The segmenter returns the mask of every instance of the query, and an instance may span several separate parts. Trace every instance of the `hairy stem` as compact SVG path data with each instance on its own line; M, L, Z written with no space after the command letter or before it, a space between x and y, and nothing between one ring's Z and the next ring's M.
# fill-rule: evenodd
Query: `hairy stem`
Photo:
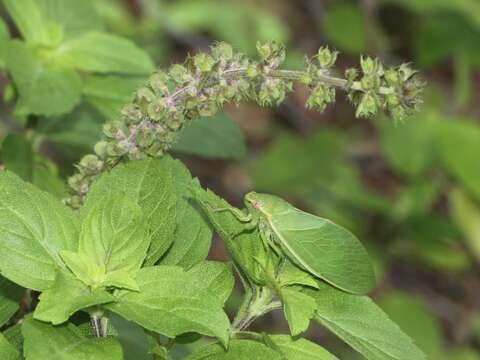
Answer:
M274 292L270 289L266 287L256 287L255 289L246 302L246 306L242 306L236 316L232 324L232 333L235 334L248 328L257 318L262 316L271 311L281 308L281 303L274 300Z
M90 321L94 337L106 337L108 332L108 317L106 317L102 311L95 311L90 314Z

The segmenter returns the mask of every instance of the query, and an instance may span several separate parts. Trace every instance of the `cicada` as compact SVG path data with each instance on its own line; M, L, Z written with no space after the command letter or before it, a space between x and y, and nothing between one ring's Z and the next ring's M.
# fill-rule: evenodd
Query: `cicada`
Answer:
M375 286L374 272L367 251L358 239L348 230L326 219L305 212L296 208L285 200L273 195L250 192L245 197L246 212L236 211L232 209L217 209L232 211L240 222L245 223L245 227L251 229L258 227L265 246L271 249L281 256L286 256L298 266L306 271L340 289L355 294L366 294Z

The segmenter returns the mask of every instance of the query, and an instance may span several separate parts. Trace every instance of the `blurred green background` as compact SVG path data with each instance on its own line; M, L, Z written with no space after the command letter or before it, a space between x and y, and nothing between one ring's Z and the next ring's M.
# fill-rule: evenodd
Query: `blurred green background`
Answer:
M255 105L227 106L225 112L211 119L203 119L183 129L174 151L203 183L239 207L244 193L252 189L281 195L300 207L349 227L366 245L375 261L379 286L373 296L398 325L415 340L431 360L480 360L480 81L480 0L242 0L37 0L43 13L63 30L58 38L48 31L48 47L32 46L39 34L22 37L3 7L0 31L0 83L2 94L0 109L1 165L61 198L65 195L66 177L74 172L73 163L92 149L100 134L103 121L113 118L155 66L166 67L198 51L205 50L216 40L228 41L238 50L254 56L257 40L277 40L288 46L286 68L302 68L305 54L312 55L325 43L341 51L338 72L358 63L360 54L378 56L386 65L412 61L428 82L422 111L399 125L384 117L367 120L355 120L353 108L342 97L323 114L305 110L306 92L301 86L277 109L262 109ZM98 52L80 59L63 58L58 50L65 41L100 31L108 35L101 50L110 65L102 67L95 62ZM115 320L129 360L139 359L147 345L141 330L130 324ZM312 325L306 337L321 343L343 360L361 359L324 330ZM273 313L254 324L254 329L275 332L287 329L281 315ZM217 238L209 256L213 259L226 259L225 249ZM240 299L239 287L228 305L233 310ZM189 345L175 347L178 357L188 352ZM14 46L5 44L15 37Z

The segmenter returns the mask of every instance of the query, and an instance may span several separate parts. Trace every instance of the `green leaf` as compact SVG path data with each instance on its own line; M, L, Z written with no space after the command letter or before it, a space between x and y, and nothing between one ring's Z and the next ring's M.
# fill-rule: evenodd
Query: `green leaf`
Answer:
M462 232L466 241L468 248L477 259L480 259L480 208L465 192L460 189L452 189L449 195L451 216Z
M57 115L71 111L81 100L81 94L82 84L80 76L73 70L57 67L42 61L23 43L17 40L12 40L10 44L7 59L7 66L11 74L19 94L19 98L16 111L21 115L34 114L51 116Z
M337 47L341 50L349 53L356 54L366 51L367 47L367 34L365 26L366 22L362 14L361 9L358 5L349 5L351 4L340 3L328 7L323 24L323 30L328 39Z
M20 360L20 356L19 352L15 349L15 347L11 345L3 335L4 334L0 333L0 358L3 360Z
M169 3L167 8L162 8L167 4L157 4L162 6L157 13L162 15L162 11L167 11L169 15L169 22L178 29L189 32L207 32L212 34L215 38L223 40L231 44L242 51L252 53L255 49L255 40L266 41L274 40L283 43L289 42L289 28L282 20L266 7L258 6L252 12L252 8L243 2L237 2L229 4L229 6L220 6L222 3L217 0L203 0L202 2L194 1L184 1ZM157 15L155 21L162 21L161 17ZM210 21L213 17L216 21Z
M438 185L426 176L424 179L419 178L415 181L402 188L400 188L395 197L394 203L389 212L389 216L393 221L400 222L404 221L406 218L414 216L427 216L430 214L433 203L437 200L439 189Z
M108 118L114 118L118 116L123 105L131 101L135 90L146 82L146 77L136 76L123 76L107 75L103 76L97 75L91 75L85 79L84 84L83 92L87 101L93 105L98 111Z
M476 46L476 41L480 33L480 22L476 27L461 14L453 12L447 13L435 13L424 17L419 21L414 42L416 57L415 63L422 67L430 67L441 64L450 58L458 57L459 55L466 56L467 60L473 64L480 65L480 52ZM450 25L447 27L442 25L446 23Z
M338 360L337 358L321 346L302 338L293 338L287 335L275 335L268 338L275 344L275 349L280 351L284 355L286 360Z
M317 300L317 313L315 319L334 333L369 360L425 360L424 354L417 348L409 337L403 333L397 325L389 319L387 315L368 297L348 294L340 291L326 284L321 284L319 291L313 290L306 292Z
M60 250L76 250L78 241L78 225L76 215L58 200L49 194L43 192L23 181L11 172L3 171L0 175L0 252L9 256L0 256L0 270L2 275L24 287L36 290L44 290L51 286L55 278L57 269L66 269L59 255Z
M6 59L10 37L10 34L8 28L3 19L0 19L0 69L1 69L5 68L6 64Z
M480 3L475 0L452 1L448 0L425 0L421 1L413 0L383 0L387 2L397 3L421 14L427 15L431 15L432 12L437 12L446 10L449 12L462 14L470 18L475 25L480 26Z
M118 193L105 199L91 208L83 219L79 241L79 252L92 259L97 266L104 265L106 273L118 270L123 270L135 274L144 261L150 242L147 219L142 210L129 196Z
M336 179L338 165L344 161L342 157L344 152L343 147L344 141L340 134L330 131L326 131L321 133L317 133L306 139L284 133L280 134L267 150L257 159L250 171L255 187L260 190L264 189L274 193L287 192L297 194L313 187L319 183L332 184Z
M24 134L9 134L2 143L1 151L2 155L2 160L6 168L20 176L24 181L31 181L33 177L33 162L34 156L31 142L25 138Z
M477 350L470 348L457 348L450 351L443 356L445 356L447 360L478 360L480 359L480 355Z
M23 295L25 291L24 289L11 282L3 277L0 276L0 327L2 326L16 313L19 308L19 304Z
M198 180L192 178L190 173L186 167L180 161L168 158L163 161L169 162L170 170L176 190L177 203L176 204L176 226L172 245L166 254L159 262L163 265L178 265L187 269L204 260L207 256L210 248L212 237L212 230L209 224L206 220L201 210L191 197L190 187L194 186L199 187Z
M478 155L480 152L480 126L468 121L457 120L443 123L437 133L437 145L444 164L448 172L456 178L468 190L480 200L480 168L478 165Z
M279 287L283 287L293 285L301 285L316 288L318 288L318 284L316 280L312 275L293 264L290 260L286 259L285 263L281 269L277 279Z
M214 227L224 242L229 253L237 266L252 279L259 283L263 282L262 277L263 271L259 264L262 259L266 259L267 255L258 230L247 232L244 231L244 225L240 223L234 215L227 211L218 212L214 209L232 208L231 205L211 191L193 187L192 189L195 199L200 205Z
M93 290L89 288L83 283L66 272L60 271L52 287L42 292L39 298L40 302L36 308L34 314L34 319L50 322L55 325L60 324L68 320L71 315L80 310L96 305L104 304L115 301L114 297L105 291L100 289Z
M390 207L390 203L364 186L359 173L353 162L349 160L347 142L343 135L335 131L323 130L307 137L294 136L290 134L280 134L267 150L257 158L250 170L250 174L255 188L260 191L278 194L286 194L303 199L308 207L318 214L327 214L330 219L354 231L356 225L360 229L364 229L364 223L357 224L358 219L362 217L360 210L379 211L384 211Z
M105 274L105 266L102 266L95 263L94 260L89 257L85 254L71 251L64 250L60 252L60 255L65 264L68 268L75 276L78 280L82 281L85 285L90 286L96 286L100 283L103 278Z
M3 334L6 340L21 354L22 358L23 359L24 359L23 354L23 344L24 340L22 335L21 332L21 324L17 323L4 331Z
M227 350L217 344L212 344L204 346L186 358L185 360L281 360L283 359L282 355L259 342L248 340L232 340Z
M73 110L70 114L57 117L42 118L37 127L38 132L45 136L56 148L58 153L62 155L71 162L76 162L83 155L90 152L98 140L99 135L102 131L102 126L105 119L98 112L91 108L84 106L79 106Z
M94 289L113 287L120 289L128 289L134 291L138 291L138 286L133 278L136 272L130 272L123 270L117 270L106 272L105 264L98 264L91 258L85 254L68 251L62 251L61 256L68 268L72 271L74 275L86 285Z
M381 121L380 126L380 142L386 159L393 169L402 174L413 177L417 177L421 176L430 168L434 165L435 156L434 147L434 137L431 135L434 130L433 124L428 117L428 113L423 113L415 116L408 121L400 125L385 121Z
M205 261L198 264L189 270L188 273L198 285L208 290L217 297L219 301L223 304L227 301L234 287L234 277L230 266L225 263L213 261Z
M112 360L123 360L123 356L121 347L117 340L113 337L103 338L90 338L85 336L77 327L72 324L57 326L53 326L27 317L23 323L22 328L22 333L25 339L24 350L26 360L50 359L53 360L89 360L93 359Z
M136 279L140 289L140 292L123 292L119 295L116 303L106 305L109 309L127 319L135 322L147 329L169 337L175 337L186 332L196 332L204 335L218 337L224 344L228 343L230 323L222 308L222 305L210 291L197 284L196 278L191 276L180 267L162 266L141 268Z
M152 360L151 356L148 352L149 349L147 337L145 332L141 327L134 323L126 320L114 314L109 317L109 323L112 324L115 329L118 333L117 339L122 345L125 360Z
M239 159L243 158L246 154L246 146L244 137L238 125L225 113L221 113L213 117L203 118L189 124L179 133L177 142L173 146L172 150L177 152L201 156L206 158Z
M60 29L52 30L55 26L47 21L43 16L37 2L34 0L4 0L5 6L9 14L13 19L17 27L27 43L36 44L51 45L54 40L58 41L58 32L60 32ZM53 31L57 33L55 36Z
M430 213L425 217L415 217L405 224L407 232L405 237L411 240L411 245L415 245L413 249L404 249L408 252L405 255L410 258L415 254L418 260L432 268L447 273L463 273L467 271L471 268L471 259L465 254L465 250L460 241L462 234L451 218L446 215L435 215ZM444 255L448 251L448 256Z
M65 184L59 177L57 167L53 162L39 154L34 153L31 140L27 139L23 134L9 134L2 143L1 156L3 163L8 170L12 171L18 175L24 180L33 183L40 189L48 192L56 196L57 198L62 199L66 196Z
M133 291L139 291L138 285L134 279L131 274L123 270L118 270L116 271L110 272L106 274L104 280L99 284L103 287L114 287L118 289L125 289Z
M138 47L131 41L121 37L101 32L90 32L82 36L63 43L55 60L66 66L74 68L78 70L102 73L119 73L136 75L147 75L154 70L154 64L146 52Z
M289 326L290 330L292 336L296 336L307 330L311 319L313 318L317 306L314 298L308 295L303 293L295 287L289 287L281 289L281 294L284 310L284 314Z
M57 165L52 161L44 157L39 154L35 154L34 158L33 171L33 176L32 183L40 189L45 191L55 196L57 199L62 200L67 196L66 186L64 180L59 177Z
M45 18L60 26L66 39L75 37L89 31L101 29L101 20L95 10L93 0L71 1L67 3L63 0L36 0L41 11Z
M136 202L140 207L148 224L151 240L151 244L147 255L146 264L155 264L172 243L175 225L176 209L176 195L172 177L170 173L169 160L165 157L161 159L152 159L130 162L124 165L120 165L111 171L102 175L92 187L81 210L84 218L86 213L109 197L120 194L124 194Z
M396 324L417 343L419 348L424 351L428 359L443 359L445 351L443 347L443 336L441 327L438 320L427 309L421 300L405 292L393 291L382 297L378 303L381 307ZM450 359L449 356L444 359Z

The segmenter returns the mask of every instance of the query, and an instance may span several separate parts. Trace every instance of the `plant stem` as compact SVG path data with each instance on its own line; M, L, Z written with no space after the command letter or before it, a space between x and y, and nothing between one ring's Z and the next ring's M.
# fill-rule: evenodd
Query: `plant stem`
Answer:
M273 79L282 79L295 81L299 81L304 76L309 74L305 71L277 69L279 70L270 70L264 75ZM327 85L339 88L347 91L348 81L342 78L326 75L318 75L319 81ZM247 76L247 68L241 68L239 69L230 69L223 72L223 78L230 80ZM184 95L194 88L193 86L188 86L177 89L171 96L172 100L176 103L180 101ZM378 92L383 95L393 94L395 90L391 87L381 87ZM356 81L352 84L351 89L359 91L364 91L359 81Z
M94 336L97 337L105 337L107 336L108 324L108 317L106 317L102 311L95 311L90 314L90 320Z
M267 313L281 307L281 303L278 301L274 301L274 292L270 289L266 287L256 287L250 295L247 294L244 303L237 314L232 325L232 333L235 334L249 327L254 320Z

